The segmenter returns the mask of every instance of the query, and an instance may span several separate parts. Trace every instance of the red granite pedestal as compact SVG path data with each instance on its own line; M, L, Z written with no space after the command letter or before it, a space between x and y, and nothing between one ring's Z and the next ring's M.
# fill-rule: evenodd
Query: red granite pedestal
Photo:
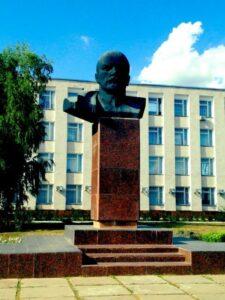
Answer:
M93 130L92 147L92 180L91 217L94 222L94 226L99 228L112 226L116 228L127 226L127 228L136 227L139 216L139 199L140 187L139 183L140 171L140 144L139 121L138 119L102 118Z
M93 222L93 226L68 226L66 229L66 235L82 252L82 259L81 274L84 276L124 274L145 274L150 273L154 270L159 273L161 266L160 264L164 259L167 264L165 268L169 267L173 270L172 262L178 265L179 272L190 267L185 261L185 257L179 254L177 248L172 247L172 231L164 230L156 230L148 228L141 228L137 226L139 217L140 201L140 140L139 119L102 118L98 123L93 126L92 165L92 182L91 215ZM154 265L156 261L159 265Z

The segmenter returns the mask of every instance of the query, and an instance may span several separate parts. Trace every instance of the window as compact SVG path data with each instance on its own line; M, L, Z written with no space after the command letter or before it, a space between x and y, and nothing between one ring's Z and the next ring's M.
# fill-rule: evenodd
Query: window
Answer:
M200 116L208 118L212 116L212 102L210 101L205 100L201 100L200 103Z
M201 129L200 132L200 142L201 146L205 147L209 147L212 146L212 130L208 129Z
M187 100L185 100L175 99L174 104L174 109L176 118L177 117L183 117L187 116Z
M54 107L54 101L55 95L55 91L49 90L44 91L42 94L41 94L39 98L39 102L40 106L44 109L53 109Z
M44 127L45 131L45 135L44 140L47 141L53 141L54 139L54 123L50 122L43 122Z
M162 128L160 127L150 127L149 130L149 144L152 145L157 145L162 144Z
M161 187L150 187L149 190L149 197L150 205L163 205L163 188Z
M188 143L187 129L185 128L175 128L175 145L186 146Z
M175 160L175 174L178 175L184 175L184 176L188 175L188 158L184 157L176 157Z
M153 97L149 98L149 115L161 115L161 107L162 99L160 98L151 98Z
M176 187L176 205L189 205L189 188L185 187Z
M80 205L81 203L81 185L67 185L66 192L66 205Z
M214 200L215 189L213 188L202 188L202 196L201 194L202 200L202 204L203 206L206 205L212 206L215 205Z
M162 157L152 156L150 156L149 159L149 168L150 172L149 170L150 175L158 175L156 174L161 175L162 173Z
M67 173L81 173L82 171L82 154L67 154Z
M213 159L209 158L201 158L201 175L204 176L213 176Z
M39 153L38 155L39 159L43 160L44 161L48 162L48 164L45 170L47 171L45 172L53 172L53 153L49 153L45 152L47 153Z
M46 205L52 204L52 195L53 187L52 185L42 184L44 185L40 185L39 190L37 197L37 205L47 204Z
M83 125L80 123L68 123L68 125L67 138L68 142L81 142L82 140L82 129Z

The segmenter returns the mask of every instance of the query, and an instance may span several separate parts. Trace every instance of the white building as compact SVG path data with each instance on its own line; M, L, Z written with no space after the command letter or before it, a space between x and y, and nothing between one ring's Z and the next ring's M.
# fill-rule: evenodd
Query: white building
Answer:
M127 89L127 94L145 97L147 105L143 117L140 122L141 147L140 186L140 194L141 210L160 210L173 211L177 210L204 211L216 211L225 208L225 90L200 88L192 88L154 85L132 84ZM29 206L31 208L63 210L71 208L89 210L90 206L92 138L91 130L92 124L67 114L63 112L63 101L69 94L71 98L74 94L98 89L98 85L94 82L56 79L50 82L40 101L44 108L44 122L46 130L46 140L39 148L40 155L47 159L53 159L55 163L54 167L48 170L46 177L47 181L42 185L37 199L30 197Z

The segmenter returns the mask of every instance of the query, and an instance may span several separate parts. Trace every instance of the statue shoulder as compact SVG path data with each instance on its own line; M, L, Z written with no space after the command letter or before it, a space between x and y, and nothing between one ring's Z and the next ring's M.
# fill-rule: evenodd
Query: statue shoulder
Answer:
M71 97L64 99L63 106L63 111L68 113L72 115L88 121L93 122L95 119L96 105L97 93L96 91L92 91L87 93L74 95Z
M142 97L128 96L126 96L126 100L125 100L127 105L139 111L138 114L138 118L141 118L144 112L146 103L146 99Z
M145 108L146 99L142 97L128 96L126 96L126 103L131 106L135 107L140 108L144 106Z
M82 96L86 102L92 104L92 105L96 105L97 97L98 92L96 91L90 91L86 93L82 95Z

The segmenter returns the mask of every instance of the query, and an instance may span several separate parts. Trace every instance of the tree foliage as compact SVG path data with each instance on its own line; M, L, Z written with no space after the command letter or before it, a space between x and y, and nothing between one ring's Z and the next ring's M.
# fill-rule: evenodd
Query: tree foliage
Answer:
M9 217L12 211L12 204L15 200L16 209L21 208L23 204L27 199L27 192L37 196L40 179L44 177L45 169L44 163L39 161L35 154L44 137L44 129L41 121L43 117L43 112L37 101L39 94L43 92L53 70L51 64L47 61L45 57L41 57L30 51L26 45L19 45L15 47L5 49L0 55L0 205L4 212L5 218L9 220Z

